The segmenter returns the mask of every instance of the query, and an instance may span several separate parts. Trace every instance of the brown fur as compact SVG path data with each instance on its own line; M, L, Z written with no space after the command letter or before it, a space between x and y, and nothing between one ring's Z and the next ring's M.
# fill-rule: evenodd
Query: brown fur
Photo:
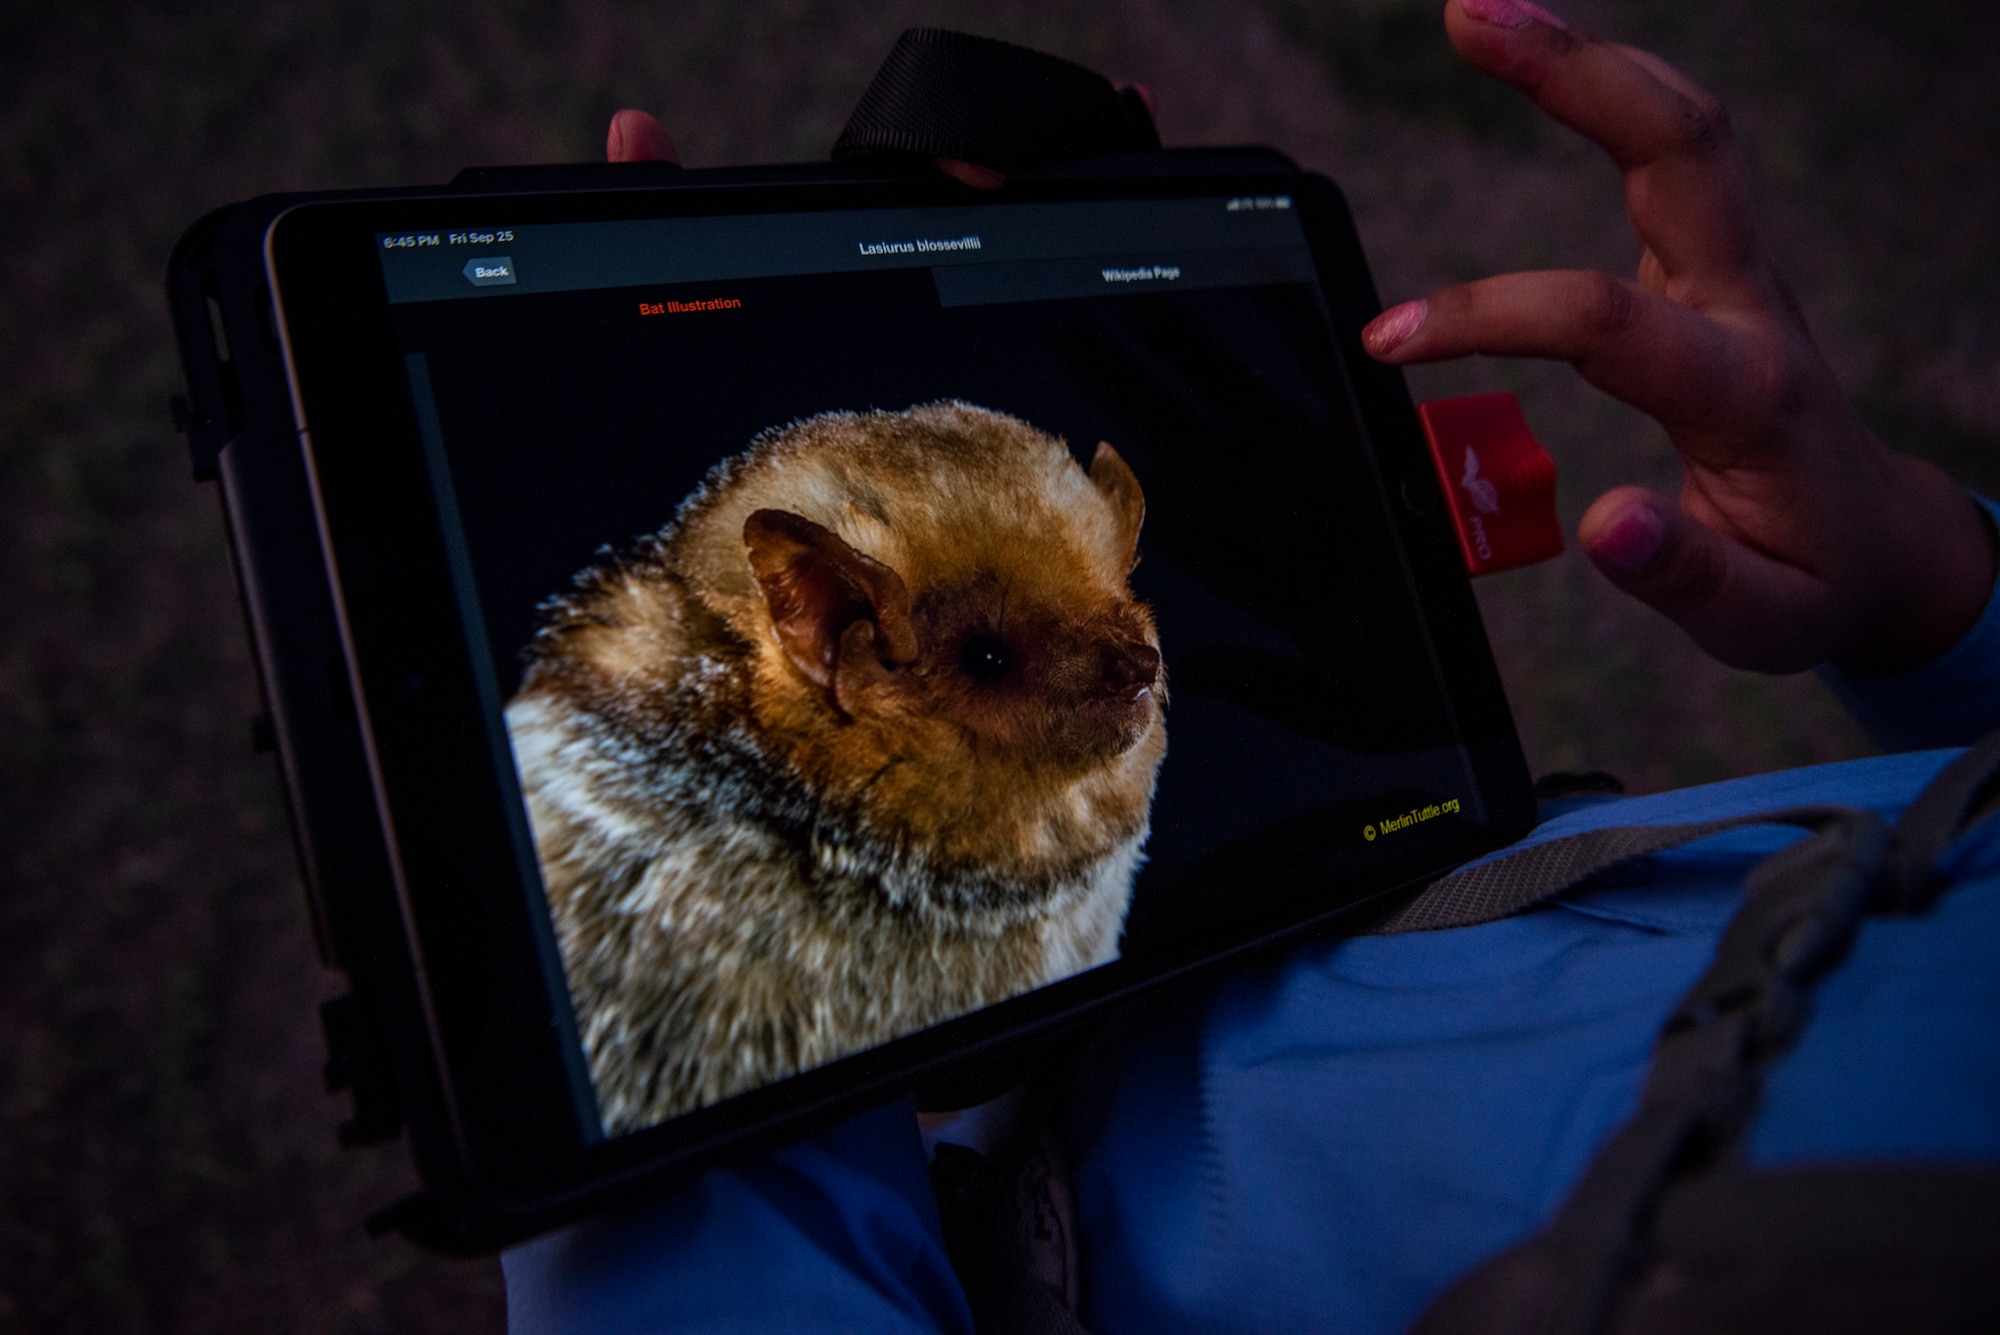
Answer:
M1163 680L1151 616L1127 586L1144 504L1136 479L1107 445L1085 474L1060 442L1015 419L961 403L936 403L900 413L830 413L772 431L715 470L668 527L630 553L579 574L576 591L546 606L525 682L507 712L585 1047L608 1131L630 1130L1007 997L1113 958L1146 833L1154 780L1164 749Z

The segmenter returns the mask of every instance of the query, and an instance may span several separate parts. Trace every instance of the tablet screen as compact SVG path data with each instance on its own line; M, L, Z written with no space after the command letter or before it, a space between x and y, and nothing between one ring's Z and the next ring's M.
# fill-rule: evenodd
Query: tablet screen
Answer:
M1367 438L1293 198L1270 194L568 222L377 235L382 272L477 672L518 797L517 837L538 865L592 1098L605 1135L627 1133L1098 967L1179 960L1429 842L1463 837L1488 816L1391 506L1400 503Z

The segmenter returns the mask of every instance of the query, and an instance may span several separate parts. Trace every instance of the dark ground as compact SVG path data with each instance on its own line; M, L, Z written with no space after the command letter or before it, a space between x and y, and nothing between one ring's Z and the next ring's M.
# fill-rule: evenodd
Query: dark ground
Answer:
M471 163L592 158L617 105L648 105L672 125L691 165L821 156L896 30L936 22L1022 40L1152 84L1169 142L1271 141L1345 184L1389 299L1510 266L1633 263L1610 171L1570 134L1546 129L1451 65L1429 0L1316 0L1272 6L1139 0L1109 4L557 3L196 3L7 6L0 21L0 830L0 1331L499 1330L503 1313L496 1267L443 1262L361 1236L358 1219L406 1185L396 1152L336 1153L337 1104L320 1093L313 1002L336 989L313 961L269 761L249 754L245 720L256 704L210 489L193 486L161 405L177 376L159 284L178 230L211 206L270 189L422 183ZM1753 157L1773 238L1834 363L1884 433L1990 488L2000 468L2000 9L1920 0L1885 6L1828 0L1581 0L1569 17L1659 48L1728 96ZM1671 627L1614 595L1576 555L1488 581L1481 596L1536 769L1602 767L1647 790L1866 752L1814 679L1759 679L1708 664ZM1675 465L1659 431L1552 366L1476 364L1420 373L1419 397L1512 387L1561 463L1567 520L1614 481L1674 486Z

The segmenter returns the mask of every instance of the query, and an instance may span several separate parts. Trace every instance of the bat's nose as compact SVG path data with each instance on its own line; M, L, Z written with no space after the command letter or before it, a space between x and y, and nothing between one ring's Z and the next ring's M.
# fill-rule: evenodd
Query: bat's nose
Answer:
M1107 694L1126 699L1136 699L1145 690L1154 686L1157 680L1161 659L1159 651L1148 643L1128 642L1114 645L1106 656L1103 681Z

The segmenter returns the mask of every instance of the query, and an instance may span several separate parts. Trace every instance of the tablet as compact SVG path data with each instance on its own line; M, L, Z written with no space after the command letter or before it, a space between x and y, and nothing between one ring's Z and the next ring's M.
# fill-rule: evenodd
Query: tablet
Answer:
M318 200L282 210L261 237L272 315L339 655L327 668L362 759L386 874L375 921L407 961L407 987L374 986L368 1009L404 1105L435 1105L426 1181L449 1180L461 1234L491 1243L535 1230L747 1137L783 1135L1032 1042L1229 955L1306 930L1341 930L1364 907L1523 833L1534 809L1522 758L1441 494L1400 375L1363 355L1358 331L1379 308L1345 204L1322 176L1180 170L1019 180L987 198L945 181L708 182L693 172L662 188ZM285 602L263 578L251 610ZM231 520L261 503L239 484Z

